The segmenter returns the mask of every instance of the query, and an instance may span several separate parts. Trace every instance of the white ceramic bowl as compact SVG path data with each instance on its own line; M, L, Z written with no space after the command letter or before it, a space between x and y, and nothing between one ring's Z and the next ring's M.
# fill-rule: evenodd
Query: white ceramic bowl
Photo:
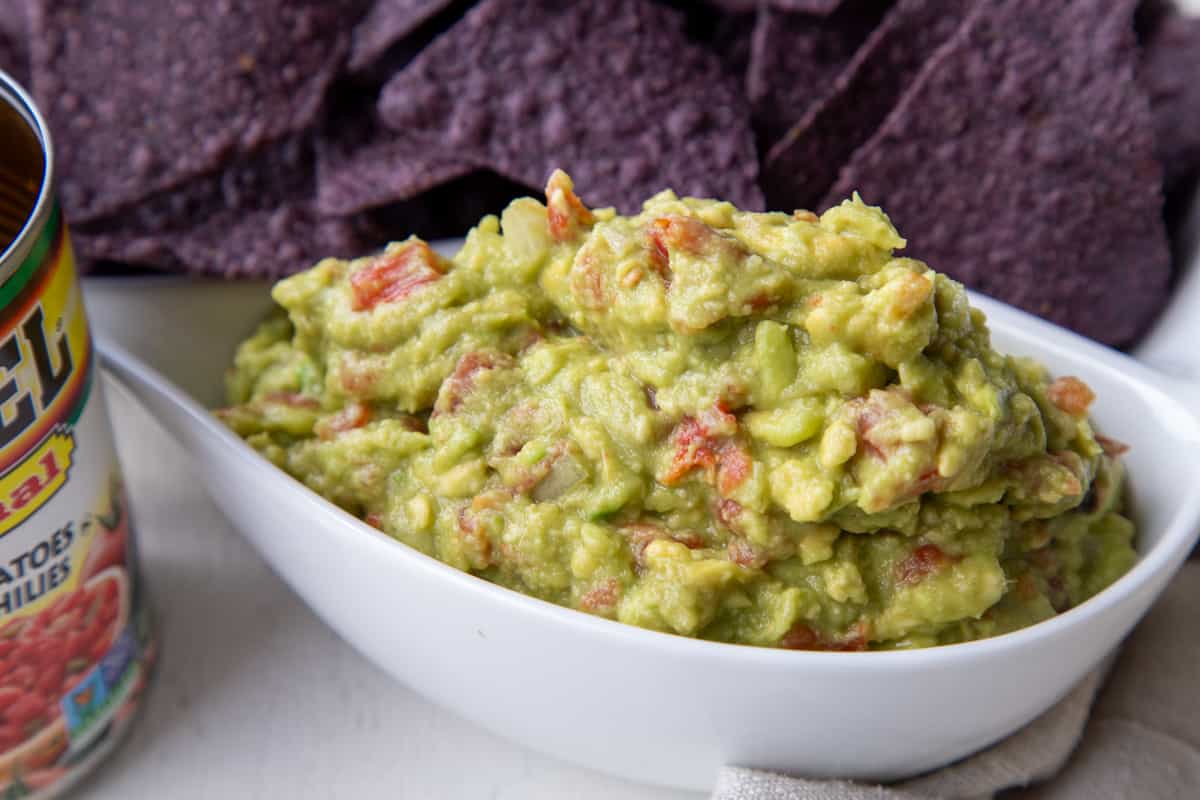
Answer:
M991 640L911 652L869 653L794 652L710 643L642 630L565 609L487 583L410 549L346 514L271 466L205 410L220 401L221 377L236 342L248 332L267 306L265 285L183 284L173 281L138 285L138 325L116 312L95 320L104 361L193 456L198 474L213 498L271 565L326 623L376 664L422 695L503 736L567 760L635 780L694 789L709 789L721 764L739 764L808 775L887 780L910 776L955 760L1006 736L1048 708L1118 644L1157 597L1197 539L1200 521L1200 389L1186 381L1167 377L1125 356L986 298L972 297L988 314L998 349L1035 356L1058 373L1082 376L1098 393L1094 413L1107 433L1134 446L1127 459L1137 506L1141 558L1132 571L1096 598L1050 621ZM1197 275L1146 350L1147 357L1179 367L1198 366L1200 279ZM153 329L155 314L172 336L147 342L133 331ZM90 286L92 294L129 292L130 285L107 282Z

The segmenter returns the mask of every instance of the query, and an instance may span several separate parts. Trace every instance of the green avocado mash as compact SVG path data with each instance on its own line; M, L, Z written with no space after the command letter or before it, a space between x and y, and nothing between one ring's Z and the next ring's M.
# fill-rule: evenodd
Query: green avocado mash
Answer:
M909 648L978 639L1036 623L1078 604L1113 582L1135 562L1133 524L1122 515L1121 445L1094 434L1087 416L1092 393L1080 379L1050 377L1040 365L993 351L983 315L969 306L963 286L894 251L905 244L884 213L855 197L821 214L743 213L728 203L657 194L636 217L583 206L565 173L553 174L545 205L527 197L480 221L451 261L414 238L353 262L329 259L276 285L272 295L282 309L241 346L228 379L229 405L219 416L267 458L352 514L424 553L493 582L558 604L643 627L724 642L828 650Z

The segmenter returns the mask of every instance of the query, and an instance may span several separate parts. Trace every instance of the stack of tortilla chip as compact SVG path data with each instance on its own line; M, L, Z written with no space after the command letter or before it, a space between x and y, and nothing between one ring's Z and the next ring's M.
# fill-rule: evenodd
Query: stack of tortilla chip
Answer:
M988 293L1112 345L1129 345L1151 325L1167 298L1172 273L1163 216L1190 199L1200 163L1200 22L1182 17L1164 0L999 0L969 4L952 0L312 0L0 0L0 67L30 84L56 136L63 200L84 260L97 269L134 266L233 276L274 276L302 269L324 255L353 256L414 233L430 238L460 235L483 213L499 211L512 196L537 191L554 167L570 171L586 202L631 211L658 189L725 198L750 209L824 209L854 191L885 207L909 242L908 253Z

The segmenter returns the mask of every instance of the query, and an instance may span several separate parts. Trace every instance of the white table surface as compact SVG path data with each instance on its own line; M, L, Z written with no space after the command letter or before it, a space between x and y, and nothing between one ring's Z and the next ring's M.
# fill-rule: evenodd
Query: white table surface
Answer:
M698 795L639 786L548 758L499 738L430 704L387 677L323 625L231 527L198 485L185 454L118 385L104 381L131 498L142 563L161 635L162 655L146 705L129 738L72 798L103 798L289 798L487 798L517 800L614 798L675 800ZM420 642L414 642L413 658L420 658Z

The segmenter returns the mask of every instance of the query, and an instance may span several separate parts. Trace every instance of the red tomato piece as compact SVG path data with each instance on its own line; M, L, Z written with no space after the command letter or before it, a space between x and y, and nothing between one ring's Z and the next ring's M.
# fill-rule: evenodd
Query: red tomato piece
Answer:
M55 700L62 694L61 690L65 674L64 663L56 662L43 667L43 671L38 678L35 689L38 693L48 700Z
M36 658L36 641L30 640L20 640L10 656L9 661L18 667L25 664L33 662Z
M775 302L770 296L765 293L759 293L750 298L749 303L752 310L756 311L761 311L767 308Z
M595 217L575 193L570 178L560 170L555 170L549 178L545 191L547 202L547 219L549 232L553 240L560 243L572 240L576 237L582 227L593 223Z
M749 454L741 444L730 438L738 432L738 421L723 401L704 411L697 417L685 416L670 435L675 451L672 464L661 482L672 486L693 470L699 468L707 471L709 482L715 481L720 494L728 495L742 485L752 472L753 463Z
M848 652L853 651L864 651L868 649L865 625L860 622L851 628L847 636L834 640L827 640L811 627L804 623L796 623L781 639L780 646L787 649L799 650Z
M661 277L665 285L669 288L671 280L671 275L669 263L669 254L660 231L652 225L647 233L649 257L649 262L652 270Z
M16 747L26 738L24 729L22 725L12 722L6 722L0 726L0 751L6 751Z
M45 715L46 709L45 701L33 694L23 693L5 710L5 717L7 721L23 725Z
M945 568L957 560L947 554L934 544L925 544L916 548L906 557L897 563L895 567L895 580L902 585L911 585L919 582L928 576Z
M608 579L584 594L580 600L580 608L588 611L597 612L611 611L616 605L619 599L620 585L613 579Z
M512 358L505 354L483 351L465 354L459 361L454 371L444 384L435 413L452 413L458 410L468 395L473 391L479 373L501 367L507 367L513 364Z
M321 421L316 427L317 436L323 440L329 440L335 438L338 434L365 426L372 419L372 410L369 405L356 401L351 401L345 407L328 418Z
M89 655L89 662L94 663L99 662L109 650L111 643L111 638L105 635L98 638L93 645Z
M605 309L610 306L612 301L606 283L603 268L588 254L584 254L579 259L571 275L571 290L585 308L597 310Z
M47 637L35 642L36 662L39 667L62 663L66 661L66 642L57 637Z
M339 370L340 382L347 393L354 396L362 396L371 393L378 381L380 373L378 369L373 368L370 363L360 359L349 359L343 362Z
M77 607L63 612L54 620L50 624L47 629L48 633L56 635L63 635L80 627L83 619L84 610Z
M66 596L60 596L48 606L44 608L36 615L35 624L39 627L45 629L57 617L60 612Z
M0 688L0 712L2 712L14 703L20 697L25 693L19 688L11 686L4 686Z
M1091 405L1095 399L1095 394L1088 385L1078 378L1073 376L1063 376L1051 382L1047 388L1047 396L1051 403L1063 411L1075 417L1085 417Z
M729 499L722 499L716 505L715 513L719 521L728 528L735 531L739 530L738 526L738 519L744 508L736 501Z
M293 392L273 392L263 396L256 402L269 404L282 405L292 408L309 409L318 409L320 405L318 399ZM82 587L79 591L83 592Z
M700 255L704 253L714 234L712 228L694 217L679 215L670 215L652 220L649 227L649 236L653 246L652 252L656 251L666 254L672 250L676 250L693 255Z
M670 485L678 482L696 468L709 469L716 465L718 445L707 434L704 427L693 417L685 416L676 427L671 436L671 440L675 451L671 467L662 480L663 484Z
M818 645L820 641L816 631L805 623L795 623L781 639L780 646L786 649L801 650L814 650L821 649Z
M69 612L75 609L82 607L86 598L82 589L77 589L67 594L63 609L64 613Z
M720 448L718 455L717 482L718 491L723 495L729 495L744 483L753 471L753 462L748 452L739 444L732 442L728 442Z
M91 621L84 630L84 635L91 644L97 640L103 637L108 633L107 628L102 622L99 610L97 608L97 613L93 615Z
M366 266L353 273L350 278L352 298L351 307L353 311L369 311L381 304L396 302L404 299L421 287L435 282L443 276L437 256L425 241L411 240L402 245L376 257Z
M37 677L37 673L34 667L29 663L19 663L7 677L5 681L6 684L20 688L27 691L32 689L36 683Z
M68 661L69 659L85 656L90 646L85 632L81 630L75 630L68 633L65 639L65 643Z

